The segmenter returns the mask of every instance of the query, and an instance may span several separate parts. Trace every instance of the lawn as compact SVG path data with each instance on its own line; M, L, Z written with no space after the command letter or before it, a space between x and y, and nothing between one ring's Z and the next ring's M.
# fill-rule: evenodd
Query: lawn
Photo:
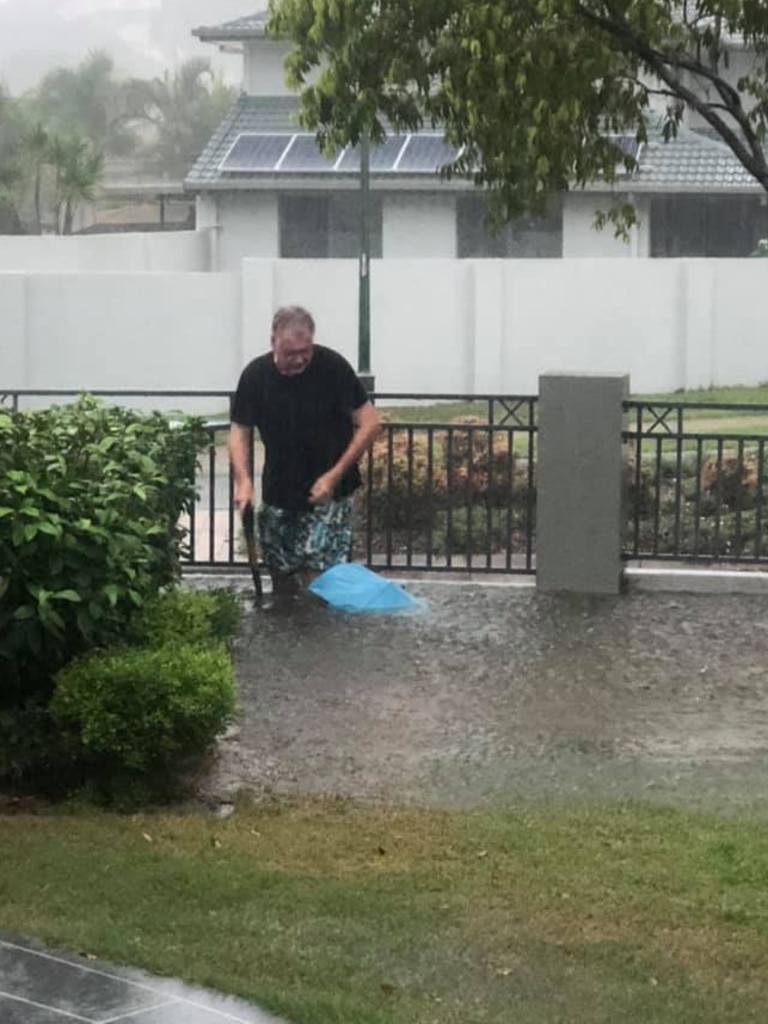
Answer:
M748 432L758 434L768 434L768 383L753 387L741 386L706 388L655 394L634 394L629 397L633 400L659 404L677 403L744 405L759 405L767 407L765 413L756 412L746 408L742 411L709 409L688 413L685 420L686 430L698 432ZM388 402L382 403L381 410L389 421L401 423L443 423L479 419L485 422L488 414L488 402L478 399L459 402L422 403L403 405ZM525 410L522 406L518 414L525 423Z
M614 1024L743 1024L765 1020L768 997L768 824L632 805L595 808L530 807L508 812L443 812L362 806L333 800L241 807L227 820L195 813L12 815L0 820L0 927L57 945L219 988L259 1002L298 1024Z

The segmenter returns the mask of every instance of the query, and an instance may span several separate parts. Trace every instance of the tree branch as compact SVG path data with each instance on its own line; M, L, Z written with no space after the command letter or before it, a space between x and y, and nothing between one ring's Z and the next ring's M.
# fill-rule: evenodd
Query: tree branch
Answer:
M687 55L671 55L657 49L630 27L625 20L614 20L601 16L579 4L576 8L577 13L592 24L598 27L624 51L637 57L680 99L699 114L718 134L749 173L768 191L768 166L765 153L742 106L739 94L714 71ZM744 135L744 141L715 111L721 105L709 104L681 82L671 68L687 70L711 81L724 101L723 109L737 122Z

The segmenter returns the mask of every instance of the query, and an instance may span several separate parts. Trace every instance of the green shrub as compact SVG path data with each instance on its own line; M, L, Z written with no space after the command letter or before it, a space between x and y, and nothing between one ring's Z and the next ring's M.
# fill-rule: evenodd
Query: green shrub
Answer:
M508 432L490 429L483 421L465 417L459 424L433 431L431 443L424 428L390 427L375 441L369 463L370 490L356 505L358 536L370 534L373 550L399 549L409 545L417 552L431 543L433 554L470 548L474 551L504 550L507 544L507 507L512 506L514 520L523 521L529 504L535 504L535 487L529 485L527 459L519 459L511 449ZM487 519L490 509L492 524L489 532ZM454 521L448 526L448 509ZM474 509L469 518L467 508Z
M197 591L177 589L164 592L148 600L137 612L129 624L128 638L130 642L149 647L158 647L175 641L202 644L215 641L228 643L238 628L241 612L241 606L236 594L231 591L220 589Z
M27 785L34 774L35 790L50 796L60 796L79 783L80 777L75 750L70 739L52 719L48 711L47 701L33 697L21 705L10 708L0 708L0 778L12 785Z
M53 675L77 654L118 637L137 608L160 589L179 578L185 535L177 523L193 502L197 455L209 440L201 421L188 418L172 429L164 416L104 407L86 395L73 405L36 412L0 412L0 680L0 707L17 707L36 694L50 696Z
M231 660L224 646L218 643L204 648L190 644L169 643L156 649L128 648L116 652L94 653L75 660L58 674L49 712L75 739L96 770L111 780L171 772L182 758L205 753L234 712L234 680Z

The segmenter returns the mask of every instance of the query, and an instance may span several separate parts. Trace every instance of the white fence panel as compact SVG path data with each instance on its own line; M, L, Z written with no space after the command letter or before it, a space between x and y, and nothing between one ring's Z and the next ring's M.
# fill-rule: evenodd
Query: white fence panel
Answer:
M0 236L0 272L63 273L162 271L167 272L202 272L210 270L211 244L209 231L186 232L115 233L80 236Z
M542 372L630 374L634 392L653 392L721 384L754 384L768 379L768 347L764 341L768 313L767 262L759 260L641 260L613 259L477 261L473 260L373 260L372 265L371 361L378 391L497 393L533 393ZM181 273L0 273L0 308L4 312L0 349L0 390L25 388L231 390L245 362L268 348L270 319L276 306L287 303L305 304L316 318L319 339L358 363L358 272L356 260L296 260L248 259L239 274Z

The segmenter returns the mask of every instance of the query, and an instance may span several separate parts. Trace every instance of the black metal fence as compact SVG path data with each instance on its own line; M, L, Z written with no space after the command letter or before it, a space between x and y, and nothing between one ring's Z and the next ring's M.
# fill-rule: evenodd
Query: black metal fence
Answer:
M365 484L356 496L356 557L374 567L402 571L510 573L535 572L536 471L538 434L536 397L379 393L373 396L385 420L381 436L361 462ZM768 506L767 483L768 405L657 402L652 400L625 402L625 454L626 525L624 560L742 564L768 564ZM186 522L189 533L189 566L204 569L245 565L246 557L232 500L233 486L226 445L231 394L227 391L91 391L103 399L171 412L208 410L209 444L201 459L197 481L198 499ZM0 391L0 405L17 410L73 399L77 391ZM263 454L256 440L252 455L257 487Z
M444 411L432 404L426 420L419 421L418 406L398 410L397 419L388 416L386 402L411 403L423 401L425 396L380 394L375 396L385 421L382 433L362 463L364 486L357 501L357 556L373 567L400 570L501 573L532 573L534 569L537 422L537 399L529 396L431 396L428 402L447 401Z
M630 560L767 564L768 560L768 510L766 450L768 427L768 407L762 405L703 403L663 403L632 401L625 403L628 424L623 436L626 452L627 529L623 556ZM711 429L718 418L723 419L723 430Z
M510 573L533 573L535 565L536 423L537 398L530 396L377 393L373 397L385 421L381 436L361 462L364 485L356 495L356 532L354 556L375 568L403 571ZM196 400L220 405L224 414L208 421L210 442L200 462L197 481L198 499L185 524L189 539L188 566L199 569L218 569L246 564L246 555L232 499L233 483L227 452L229 393L197 392L90 391L102 399L137 402L146 408L194 410ZM0 395L0 404L16 409L77 397L75 392L53 391L11 391ZM256 437L251 450L257 493L263 452Z

